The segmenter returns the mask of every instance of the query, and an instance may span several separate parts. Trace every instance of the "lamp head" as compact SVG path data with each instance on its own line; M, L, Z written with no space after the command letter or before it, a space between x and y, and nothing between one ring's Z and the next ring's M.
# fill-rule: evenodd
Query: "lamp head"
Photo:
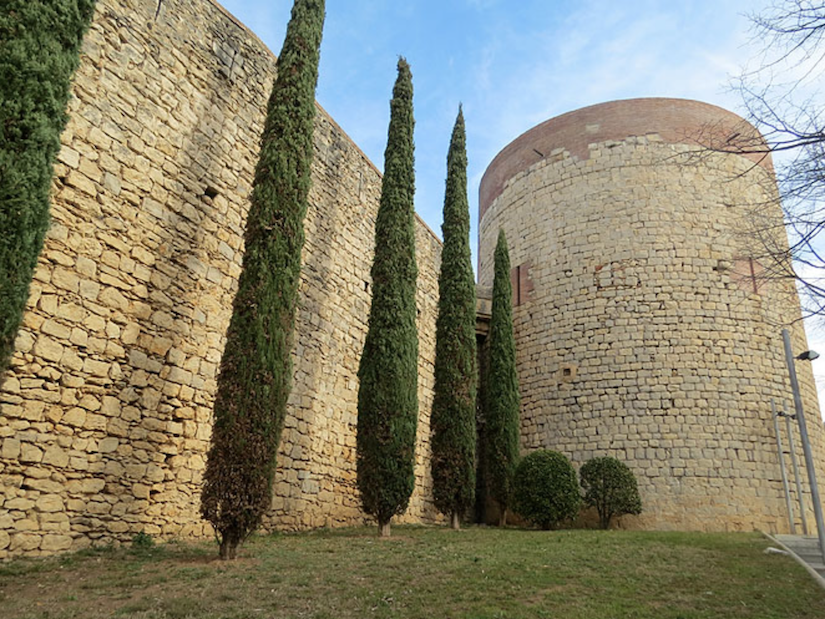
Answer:
M812 361L816 359L820 356L817 352L812 350L808 350L800 354L795 358L799 360Z

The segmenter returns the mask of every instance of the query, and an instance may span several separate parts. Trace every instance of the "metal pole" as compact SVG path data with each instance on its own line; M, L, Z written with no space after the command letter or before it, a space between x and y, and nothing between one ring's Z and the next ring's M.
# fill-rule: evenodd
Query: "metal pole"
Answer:
M803 535L808 535L808 527L802 490L801 478L799 473L795 447L793 427L791 420L794 416L787 414L787 402L783 400L783 407L792 465L799 508L802 526Z
M817 527L818 539L823 561L825 563L825 520L823 520L822 506L820 500L813 457L811 451L800 391L796 375L794 359L791 346L790 335L787 329L783 329L782 333L790 380L793 393L796 416L800 431L800 435L805 458Z
M791 499L789 486L785 466L779 422L774 399L771 399L771 406L776 436L780 468L790 528L790 533L796 535L796 530L793 506Z

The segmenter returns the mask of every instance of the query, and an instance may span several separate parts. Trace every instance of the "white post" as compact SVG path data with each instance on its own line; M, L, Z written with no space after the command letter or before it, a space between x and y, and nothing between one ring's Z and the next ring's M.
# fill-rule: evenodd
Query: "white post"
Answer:
M783 400L783 408L788 438L797 497L798 501L803 533L806 537L809 531L808 527L803 494L802 489L801 477L799 473L795 447L793 427L791 419L794 418L787 412L787 402Z
M791 499L784 458L779 422L774 399L772 397L771 402L771 407L773 418L776 436L780 469L782 480L791 534L796 534L796 530L793 506Z

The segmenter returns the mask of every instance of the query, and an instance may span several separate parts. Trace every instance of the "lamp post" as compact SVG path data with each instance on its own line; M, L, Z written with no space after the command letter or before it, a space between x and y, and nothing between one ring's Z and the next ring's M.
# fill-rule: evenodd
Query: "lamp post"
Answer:
M778 456L786 503L786 508L788 513L790 533L796 535L796 530L793 505L791 499L790 490L785 465L782 442L778 417L782 414L777 412L774 399L772 397L771 402L771 407L777 443Z
M819 546L823 561L825 564L825 526L816 478L816 474L813 456L811 450L804 413L795 367L795 363L790 340L790 335L787 329L782 330L785 353L794 400L796 416L800 431L800 435L808 473L814 511L817 526ZM796 358L803 360L812 360L820 356L812 351L806 351Z

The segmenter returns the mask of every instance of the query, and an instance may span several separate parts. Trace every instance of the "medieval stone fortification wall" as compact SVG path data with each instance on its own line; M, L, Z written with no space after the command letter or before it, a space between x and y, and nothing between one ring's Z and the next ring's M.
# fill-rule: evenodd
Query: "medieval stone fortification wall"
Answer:
M52 226L39 264L11 372L0 389L0 557L43 554L128 539L141 530L161 537L202 537L211 533L198 516L199 489L210 432L216 377L241 260L243 223L275 59L260 41L211 0L99 0L94 24L86 39L56 173ZM787 530L769 399L789 399L779 329L800 316L795 290L789 282L763 282L752 229L777 231L772 240L786 245L771 164L722 153L695 154L696 131L722 138L742 121L728 112L694 101L638 100L594 106L551 120L519 138L492 163L481 186L480 285L491 286L493 248L499 227L508 232L517 291L515 319L521 387L523 448L558 448L579 465L592 456L610 454L627 462L639 477L646 513L624 524L658 528ZM358 361L366 330L374 225L381 175L325 112L319 108L295 358L295 383L281 448L269 527L293 529L363 523L355 482L355 437ZM427 463L440 242L421 222L416 233L419 267L420 415L416 489L404 521L435 521ZM825 445L811 369L798 364L818 461L823 463ZM796 351L806 348L799 322L792 324Z
M12 368L0 391L0 556L44 554L99 543L125 541L140 531L163 537L196 537L210 534L198 513L199 490L210 433L213 395L241 259L243 227L265 106L274 72L274 57L259 40L210 0L99 0L94 24L85 41L54 185L53 222L38 269ZM355 482L356 372L366 330L375 215L380 191L380 173L320 107L315 138L315 160L302 279L294 389L279 456L273 507L267 526L289 529L363 523ZM420 328L420 416L416 490L404 521L434 520L427 466L440 241L420 222L417 233Z
M628 523L635 526L705 530L788 530L769 399L790 401L790 389L779 330L801 316L793 283L753 279L765 250L752 233L771 231L773 243L787 247L772 168L735 154L697 152L696 141L754 129L725 110L693 101L651 99L614 102L587 108L553 119L521 136L495 159L481 183L480 284L491 286L493 251L499 228L506 230L517 291L515 314L523 449L553 448L569 456L577 466L593 456L612 455L626 462L638 477L646 513ZM811 369L800 361L798 368L819 464L825 462L822 427ZM807 349L800 321L791 325L796 353Z

